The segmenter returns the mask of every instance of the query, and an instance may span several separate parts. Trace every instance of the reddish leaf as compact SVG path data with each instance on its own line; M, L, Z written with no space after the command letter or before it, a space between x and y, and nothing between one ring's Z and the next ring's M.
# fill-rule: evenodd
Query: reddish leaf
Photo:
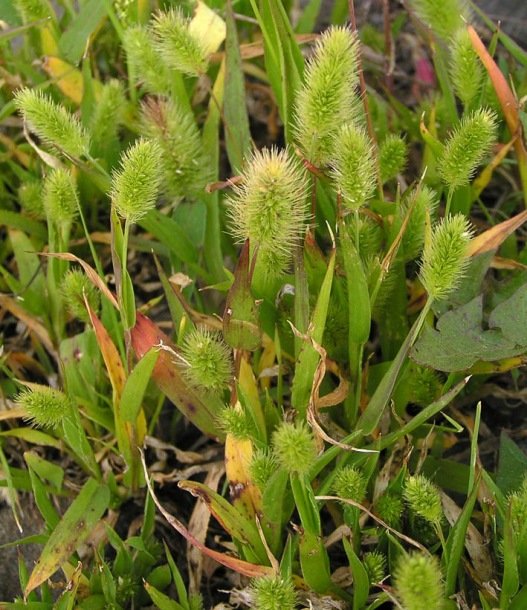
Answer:
M224 438L224 434L217 428L216 420L220 410L224 408L224 404L220 397L211 393L206 393L189 385L183 374L182 363L178 361L179 355L178 349L163 332L149 319L138 312L135 326L131 330L131 339L133 348L137 358L142 358L152 347L159 346L160 354L152 374L152 378L160 389L190 421L204 433L210 436Z

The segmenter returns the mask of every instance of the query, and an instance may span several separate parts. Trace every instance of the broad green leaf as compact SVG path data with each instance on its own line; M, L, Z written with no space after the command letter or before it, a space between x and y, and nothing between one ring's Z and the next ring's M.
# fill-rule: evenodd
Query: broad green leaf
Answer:
M167 559L172 575L173 580L175 585L178 597L182 604L183 610L190 610L190 608L187 597L188 597L187 592L183 578L171 554L165 541L163 541L165 552ZM151 498L150 494L148 498Z
M225 78L224 103L223 110L225 118L225 140L230 163L235 173L240 173L244 162L251 150L251 139L246 104L246 96L244 78L237 33L231 2L229 1L227 5L226 73Z
M353 602L353 610L361 610L364 606L368 597L369 591L369 581L368 574L361 561L354 551L352 546L347 538L343 537L343 544L350 566L353 577L353 591L354 595Z
M60 520L60 518L55 509L48 495L40 477L36 473L35 469L31 467L31 459L27 458L34 458L37 462L38 455L26 453L24 456L29 468L29 473L31 478L33 489L33 494L38 508L48 528L51 531L56 527Z
M296 365L291 398L291 403L301 417L305 417L311 394L315 372L319 361L320 355L311 342L306 340L302 348ZM321 346L325 327L335 266L335 249L331 253L325 277L323 281L308 332L309 338Z
M299 555L303 578L309 586L311 588L318 593L323 595L328 593L333 587L331 579L329 560L328 555L321 536L303 529L299 536Z
M61 441L54 437L40 430L32 428L14 428L16 429L5 430L0 433L0 437L15 437L36 445L53 447L57 449L61 449Z
M496 483L502 493L505 495L518 490L522 484L527 473L527 456L509 436L502 431L500 438L499 456Z
M235 349L254 351L260 346L262 337L259 310L251 290L251 265L249 240L247 239L242 250L236 267L234 280L227 297L223 322L223 333L226 343Z
M35 453L25 452L24 457L26 462L38 475L41 479L49 482L55 487L57 491L61 490L64 478L64 469L60 466L41 457Z
M82 8L77 16L63 33L59 40L59 47L65 59L74 64L78 64L84 54L88 40L101 20L106 14L104 3L100 0L89 0Z
M422 365L448 372L463 371L480 361L485 362L509 358L522 354L527 350L527 334L525 324L527 317L527 285L524 285L509 299L498 306L490 316L487 331L482 327L483 311L483 296L481 295L456 310L448 312L437 321L436 330L427 326L409 354L411 358Z
M24 309L29 312L40 316L45 315L49 308L49 301L42 296L47 294L45 278L40 259L35 252L35 246L26 234L21 231L10 229L9 236L17 264L21 287L24 293L24 298L22 304Z
M16 229L33 236L43 241L47 240L47 231L44 225L40 222L23 215L19 213L10 211L11 210L0 209L0 226L5 226L12 229Z
M186 608L177 602L171 599L166 595L147 582L145 582L145 588L150 597L154 603L156 608L158 608L161 610L186 610Z
M25 588L24 595L26 595L44 582L60 568L62 564L66 563L77 548L84 540L108 508L110 499L110 492L108 486L99 484L93 479L88 479L80 493L68 509L51 535L41 554Z
M159 356L159 351L151 348L138 362L130 374L123 389L120 401L120 413L123 421L131 423L135 423L139 413L145 392L153 370Z
M438 319L448 311L457 308L462 305L466 304L482 293L482 284L493 259L495 251L488 251L470 258L470 262L468 267L466 273L459 283L458 287L445 299L434 302L432 309Z

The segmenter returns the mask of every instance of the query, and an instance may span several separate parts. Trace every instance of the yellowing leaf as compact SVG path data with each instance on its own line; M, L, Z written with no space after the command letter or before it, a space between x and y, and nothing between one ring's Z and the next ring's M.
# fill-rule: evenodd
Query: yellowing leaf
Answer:
M222 18L202 1L198 0L197 6L194 17L191 21L189 27L190 32L200 37L204 41L208 54L216 52L226 37L226 25Z
M44 70L51 78L55 80L55 83L62 93L78 105L82 102L84 90L82 72L58 57L53 56L49 56L45 58L42 66ZM98 98L101 91L101 85L98 81L94 81L95 96Z

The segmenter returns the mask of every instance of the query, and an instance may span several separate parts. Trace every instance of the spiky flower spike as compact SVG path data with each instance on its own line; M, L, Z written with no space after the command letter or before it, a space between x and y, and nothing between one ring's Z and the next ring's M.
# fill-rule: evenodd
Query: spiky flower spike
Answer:
M16 404L26 410L28 419L37 427L44 427L57 428L66 416L67 417L72 408L69 398L62 392L46 386L39 386L38 389L25 389L16 397Z
M398 134L388 134L379 147L379 156L378 154L379 167L383 184L395 177L402 172L406 164L407 156L407 146L404 137Z
M40 20L49 18L53 12L47 2L43 0L15 0L14 5L17 11L21 16L25 24Z
M18 190L18 200L22 210L32 217L39 219L45 218L45 211L43 206L42 189L42 184L41 180L31 179L23 183L22 183Z
M255 152L249 160L245 169L242 182L233 187L233 194L228 200L231 232L237 241L243 243L248 237L252 246L259 246L258 263L268 275L275 277L286 270L292 259L293 248L300 240L307 215L306 204L307 183L304 169L286 151L273 148Z
M452 40L450 70L450 77L456 94L466 108L478 97L482 89L483 83L483 67L473 47L466 27L462 27L455 34Z
M249 466L250 479L257 485L262 492L265 490L267 483L278 467L278 463L276 457L266 448L264 449L259 449L253 452Z
M63 107L58 105L40 90L23 89L15 95L15 104L22 114L30 129L48 144L56 146L67 155L77 158L85 156L89 153L90 143L89 135L81 125L80 121Z
M67 308L71 315L86 323L89 322L89 316L84 303L84 295L85 295L92 310L97 313L100 307L100 295L98 291L88 278L85 273L78 269L74 269L67 272L62 280L60 290Z
M358 81L358 39L348 27L330 27L318 40L313 56L307 65L305 73L305 82L298 94L295 109L296 114L295 127L297 140L305 156L316 165L326 164L330 161L333 135L342 124L357 117L360 111L360 101L355 92Z
M440 567L436 558L432 556L419 553L414 553L401 556L393 573L393 583L396 596L405 610L442 610L444 606L444 586L442 580Z
M337 496L344 499L349 499L359 503L362 502L366 494L367 481L361 471L354 467L350 466L345 466L339 470L333 484L334 491Z
M254 422L251 416L238 404L237 406L226 406L220 413L217 419L218 427L227 434L238 440L247 440L252 438L256 433Z
M171 9L166 12L157 13L153 26L156 48L169 67L193 76L197 76L207 71L208 63L208 47L202 38L189 29L190 20L178 9Z
M432 482L422 475L408 477L404 487L403 496L413 513L420 516L430 523L435 525L439 525L443 518L443 513L438 489Z
M193 115L185 111L170 99L151 99L142 105L142 113L141 130L144 135L155 140L161 149L164 174L163 188L169 196L180 198L186 196L193 196L203 191L209 179L210 173L210 164L207 159L198 129Z
M331 173L343 197L342 206L349 211L356 211L370 199L375 189L376 181L375 164L372 146L369 136L364 128L353 123L348 123L340 128L334 139L332 157L332 169Z
M475 111L462 119L458 128L454 130L447 141L443 152L438 160L437 169L442 180L453 190L468 184L478 166L489 152L497 137L497 117L495 111L483 108Z
M431 368L415 365L413 366L410 381L410 401L418 405L425 407L440 397L444 383L440 376Z
M422 251L425 238L425 231L427 215L432 216L436 211L438 204L438 197L436 192L423 184L418 190L412 189L409 193L405 193L404 201L400 207L400 215L402 220L406 217L409 207L413 204L411 214L404 234L402 240L402 246L401 253L405 261L409 261L417 258Z
M71 171L63 169L57 169L51 171L46 177L43 188L43 205L47 218L58 225L71 222L75 219L79 212L78 196L76 184Z
M524 478L520 489L507 495L507 499L509 506L509 511L513 534L516 544L519 545L525 537L527 533L527 478Z
M230 350L218 333L203 328L199 328L186 333L181 355L186 362L184 373L189 383L203 391L219 393L223 391L231 380L233 373L233 367Z
M150 30L139 26L129 28L125 32L124 43L127 59L131 72L136 74L136 78L140 79L147 90L152 93L157 94L167 94L171 88L171 79L170 72L154 46L153 35Z
M145 216L155 206L162 175L161 165L162 157L161 151L155 142L147 140L141 138L130 147L121 157L121 169L112 175L112 189L111 196L113 204L119 215L131 223L136 222Z
M411 8L426 27L430 27L434 33L445 41L449 40L459 28L469 21L470 13L466 0L411 0L409 4Z
M367 573L370 585L381 582L384 578L386 574L386 559L385 555L377 551L373 551L373 552L365 554L363 558L363 563Z
M393 493L389 491L380 496L376 504L376 514L388 525L396 529L400 527L403 511L403 503L401 498Z
M458 214L443 219L435 226L429 241L425 245L421 264L420 277L422 283L431 299L438 300L446 298L458 285L466 270L469 263L467 256L468 248L473 234L468 221L465 216Z
M104 143L116 137L119 125L122 123L126 99L123 85L120 81L113 79L104 85L94 111L90 124L93 135L94 146L103 147Z
M296 423L282 422L273 434L272 441L273 452L278 461L289 473L306 474L314 463L317 453L316 442L311 430L304 422Z
M293 610L296 608L297 598L291 579L282 579L278 577L263 577L258 579L254 579L251 585L252 591L253 607L257 610Z

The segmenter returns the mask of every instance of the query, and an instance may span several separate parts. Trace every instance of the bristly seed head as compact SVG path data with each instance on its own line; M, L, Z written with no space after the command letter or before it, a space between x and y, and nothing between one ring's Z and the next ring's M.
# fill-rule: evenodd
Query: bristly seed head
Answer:
M469 115L462 118L460 125L453 131L445 145L444 150L437 163L437 171L444 182L452 189L456 189L469 183L477 168L489 152L496 139L497 133L497 117L495 112L486 108L481 108Z
M62 392L46 386L40 386L37 388L29 389L25 389L17 396L16 401L17 405L23 407L27 413L27 419L31 421L36 427L44 427L57 428L64 418L68 416L72 408L69 398Z
M292 260L292 250L301 238L307 214L306 205L307 184L305 172L298 162L285 151L273 148L255 152L249 160L245 169L242 182L233 187L233 194L228 200L231 232L238 242L243 243L248 237L252 246L259 245L258 262L270 276L276 276L285 271Z
M233 366L230 349L222 340L220 334L203 328L199 328L186 333L182 349L182 356L188 364L184 369L184 375L192 386L207 392L220 393L227 388L233 374Z
M131 223L139 221L155 206L162 175L161 166L161 152L158 145L154 142L140 138L121 156L121 169L113 173L112 180L112 191L111 195L113 204L119 215Z
M314 463L317 455L316 441L310 428L303 422L298 423L282 422L273 434L272 439L273 452L278 461L289 473L306 474Z
M330 27L318 40L314 53L305 70L305 82L298 94L295 109L295 132L301 149L307 159L316 165L326 164L331 161L332 138L341 125L360 116L360 99L355 91L359 80L358 71L358 38L348 27Z
M376 183L375 179L376 173L372 144L368 135L364 128L353 123L347 123L341 127L334 138L332 162L332 176L342 194L342 205L349 211L355 211L367 203L374 193Z
M438 300L446 298L458 285L466 270L469 263L467 256L469 244L473 234L468 221L465 216L458 214L442 219L434 229L428 243L425 243L420 272L421 282L432 299Z

